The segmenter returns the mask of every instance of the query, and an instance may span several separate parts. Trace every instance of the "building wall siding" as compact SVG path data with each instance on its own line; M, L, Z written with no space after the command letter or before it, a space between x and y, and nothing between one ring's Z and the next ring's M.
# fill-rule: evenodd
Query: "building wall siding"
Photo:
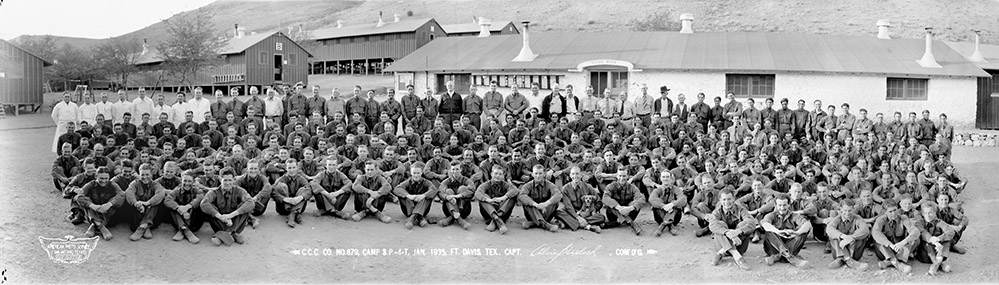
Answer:
M287 37L275 34L246 49L244 58L246 63L247 80L246 84L251 85L271 85L275 83L274 76L274 54L281 54L284 60L289 60L289 54L296 54L297 60L294 65L285 65L283 68L283 77L281 82L292 84L299 82L308 83L308 64L309 60L308 55L305 50L300 47ZM260 65L259 58L260 51L267 54L265 62ZM282 51L276 50L276 43L282 43Z
M5 41L0 40L0 61L3 61L3 68L12 70L3 70L5 76L0 79L0 103L7 104L42 104L43 72L44 64L42 60Z

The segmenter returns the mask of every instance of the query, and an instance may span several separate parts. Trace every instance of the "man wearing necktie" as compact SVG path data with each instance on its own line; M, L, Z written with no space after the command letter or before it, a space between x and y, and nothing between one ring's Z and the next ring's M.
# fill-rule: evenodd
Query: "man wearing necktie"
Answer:
M667 97L668 93L671 90L666 86L661 86L660 90L661 98L657 98L654 102L654 112L659 113L663 118L667 118L676 111L679 111L679 109L675 109L674 106L673 101Z
M651 113L654 111L655 99L647 93L648 87L646 84L642 84L641 89L643 95L635 100L634 107L635 116L641 120L641 125L645 127L649 126L651 122Z
M535 227L540 227L551 232L557 232L560 227L552 223L556 211L560 205L562 197L561 191L557 189L553 183L546 180L545 167L537 163L532 169L532 175L534 179L522 186L518 199L522 204L525 216L524 229L529 229Z

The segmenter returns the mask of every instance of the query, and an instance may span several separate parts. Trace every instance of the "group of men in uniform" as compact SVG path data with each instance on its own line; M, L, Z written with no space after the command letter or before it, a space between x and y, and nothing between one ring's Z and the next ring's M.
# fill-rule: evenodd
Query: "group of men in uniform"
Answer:
M654 98L643 84L638 98L587 88L583 96L575 96L571 84L542 96L536 83L526 96L513 86L509 95L500 93L495 81L480 98L475 87L461 95L449 81L444 93L418 95L410 84L401 100L388 88L386 100L375 100L375 89L364 93L359 85L347 97L334 90L327 99L315 85L310 95L303 94L304 86L266 90L266 99L251 89L249 100L227 99L218 92L199 122L190 107L178 124L168 112L155 112L134 106L126 113L96 114L92 125L84 117L65 122L64 132L56 137L58 152L52 171L55 187L71 200L70 221L90 224L86 234L111 239L107 226L117 218L131 225L133 240L153 238L151 228L166 221L177 229L174 239L198 243L197 231L206 220L214 231L213 244L245 243L244 226L256 227L273 199L277 213L286 217L289 228L300 224L308 206L314 202L317 214L359 221L370 216L388 224L394 219L383 211L390 202L399 205L406 228L456 225L469 230L473 205L477 203L486 231L509 232L507 223L518 204L524 214L523 229L600 231L625 226L638 236L644 232L638 214L649 207L656 225L653 235L677 235L679 222L685 215L697 222L696 237L711 235L716 249L711 259L715 265L730 255L739 268L750 269L742 255L751 243L762 242L768 266L781 261L804 268L811 265L798 255L807 240L814 239L826 244L832 267L868 268L862 260L864 251L873 250L881 268L894 267L908 273L912 259L932 264L928 273L949 272L948 252L965 253L958 243L968 224L959 195L968 183L950 161L953 128L942 113L935 123L926 110L919 120L913 111L905 121L899 111L888 122L880 112L872 120L864 108L854 115L847 104L825 106L818 100L809 111L803 99L791 110L785 97L776 109L768 97L760 109L751 97L744 104L728 92L726 104L717 96L709 106L702 92L689 107L683 93L671 99L665 85ZM62 118L63 107L57 106L52 118ZM139 125L130 122L133 113L143 117ZM442 212L439 217L431 212L438 201ZM72 105L68 96L59 104Z

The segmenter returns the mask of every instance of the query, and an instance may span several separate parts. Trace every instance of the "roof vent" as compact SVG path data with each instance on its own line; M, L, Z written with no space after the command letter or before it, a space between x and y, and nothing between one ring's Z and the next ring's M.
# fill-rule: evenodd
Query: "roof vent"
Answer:
M693 32L692 25L694 18L693 14L688 13L684 13L680 15L680 19L682 27L680 33L683 34L692 34Z
M142 51L140 55L144 55L144 54L148 53L148 44L147 39L144 38L143 40L142 47Z
M974 52L969 58L970 61L980 63L986 63L988 62L980 51L980 32L982 31L976 30L975 31L975 50Z
M379 12L378 21L376 25L376 27L381 27L385 25L385 23L382 18L382 12Z
M521 50L517 57L516 57L511 61L515 62L529 62L534 60L538 55L533 52L530 47L529 42L529 21L523 21L524 30L522 34L523 41L523 45Z
M234 24L234 38L238 38L239 36L239 26L238 24Z
M236 38L241 38L245 36L245 31L246 31L244 27L240 27L236 29Z
M889 28L891 25L889 21L885 20L878 20L876 24L878 29L877 39L891 39L889 32Z
M400 15L396 13L395 15L394 13L394 22L399 22L401 20Z
M342 22L341 20L337 20L336 23L336 28L341 28L343 27Z
M490 20L485 18L479 17L478 24L480 27L480 32L478 36L479 37L486 37L490 36L490 31L489 26L491 25L491 21Z
M923 57L916 62L921 66L925 68L942 68L942 66L938 64L932 52L932 28L927 26L926 30L925 45L925 52Z

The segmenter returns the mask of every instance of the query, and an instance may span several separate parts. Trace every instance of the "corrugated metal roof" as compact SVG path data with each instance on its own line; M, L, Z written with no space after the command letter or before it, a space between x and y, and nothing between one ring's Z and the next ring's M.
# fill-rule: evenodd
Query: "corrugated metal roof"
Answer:
M979 50L988 62L986 63L973 63L977 66L984 69L994 69L999 70L999 45L980 44ZM966 57L970 57L974 53L975 47L974 43L960 42L945 42L947 45L960 54Z
M274 32L246 35L240 38L234 38L230 39L220 48L219 55L234 54L242 52L263 40L271 36L276 35L287 37L284 33L275 31ZM158 63L163 61L158 50L154 48L149 48L145 54L140 55L139 59L137 60L136 65ZM313 56L307 49L303 48L299 45L299 47L306 51L309 57ZM297 45L294 41L290 41Z
M531 34L531 49L540 56L530 62L510 62L521 50L522 35L496 35L484 38L462 37L437 39L392 64L386 71L467 71L490 70L568 70L585 61L607 59L627 61L634 64L636 69L678 69L744 71L784 71L972 76L989 76L941 41L933 41L934 56L943 68L923 68L915 62L923 56L925 41L918 39L881 40L874 37L780 33L731 32L682 34L674 32L544 32Z
M459 24L441 25L441 27L447 34L476 32L480 31L480 26L476 23L462 23L464 24ZM496 22L492 22L489 27L489 30L494 32L499 31L503 31L501 30L512 22L509 21L500 21Z
M338 28L326 28L313 30L312 35L313 39L318 40L359 36L407 32L412 32L428 22L433 20L433 18L420 18L416 19L402 19L398 22L386 21L382 27L376 27L376 23L370 23L357 25L345 26Z

